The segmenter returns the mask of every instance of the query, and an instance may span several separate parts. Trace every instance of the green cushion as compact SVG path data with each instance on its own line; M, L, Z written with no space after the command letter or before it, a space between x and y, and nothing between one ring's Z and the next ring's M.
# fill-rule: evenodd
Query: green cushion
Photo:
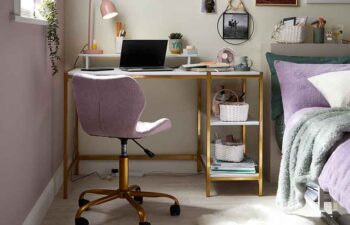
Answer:
M294 63L307 64L350 64L350 56L338 57L307 57L293 56L289 56L279 55L268 52L266 56L270 69L271 75L271 82L272 94L271 99L272 115L272 119L275 120L283 114L283 110L281 93L278 79L274 65L274 61L278 60L281 61L285 61Z

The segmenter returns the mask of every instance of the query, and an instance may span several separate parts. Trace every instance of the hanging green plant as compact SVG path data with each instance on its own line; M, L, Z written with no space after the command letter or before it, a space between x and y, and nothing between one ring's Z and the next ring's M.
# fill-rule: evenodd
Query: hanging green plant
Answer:
M47 31L47 37L48 45L50 53L50 58L52 71L52 75L53 75L57 74L58 70L58 62L60 61L60 57L58 52L59 50L60 40L58 35L59 23L58 18L58 14L55 0L43 0L39 11L42 17L47 20L48 24Z

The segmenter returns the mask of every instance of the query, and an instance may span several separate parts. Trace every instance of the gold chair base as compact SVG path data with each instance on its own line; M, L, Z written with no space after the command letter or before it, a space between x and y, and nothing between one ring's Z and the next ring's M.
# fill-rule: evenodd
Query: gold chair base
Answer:
M140 187L136 185L132 185L125 191L119 189L117 190L94 189L85 191L80 195L79 199L84 199L85 194L90 194L105 195L104 197L97 199L87 203L79 208L76 214L75 219L80 218L82 213L87 210L93 206L99 205L116 199L126 199L133 207L137 211L139 218L140 222L146 222L146 214L144 210L139 203L135 201L133 197L145 197L156 198L161 197L168 198L174 201L176 205L179 205L179 201L174 197L170 195L161 193L151 192L146 192L140 191Z
M146 222L146 214L144 210L141 206L142 202L138 203L135 199L143 199L143 197L149 197L151 198L164 197L172 200L176 203L170 207L170 212L172 216L177 216L180 214L180 210L179 201L174 197L170 195L161 193L149 192L142 192L140 186L136 185L129 186L129 170L128 157L124 156L119 158L119 190L94 189L85 191L80 195L79 200L79 204L80 208L77 210L75 218L76 222L76 225L88 225L88 222L85 218L81 217L81 214L93 206L102 204L113 200L118 198L121 199L126 199L136 210L138 214L140 222L140 225L150 225L150 223ZM91 194L104 195L104 197L94 200L90 202L84 199L85 194Z

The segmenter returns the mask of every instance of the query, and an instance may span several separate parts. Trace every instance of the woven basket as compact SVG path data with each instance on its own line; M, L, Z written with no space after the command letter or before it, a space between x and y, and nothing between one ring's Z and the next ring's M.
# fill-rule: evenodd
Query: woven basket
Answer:
M249 104L248 104L244 102L239 102L239 98L237 94L235 92L231 92L236 96L237 102L227 102L219 104L220 110L220 119L221 121L230 122L240 122L247 121L248 117L249 108Z
M240 162L244 159L244 155L245 145L241 144L237 145L228 145L216 143L214 146L215 146L215 158L218 160L232 162Z
M306 28L303 26L290 26L280 25L275 31L273 35L273 38L279 43L302 43L305 41L306 37Z
M222 89L215 93L215 95L213 97L212 106L212 110L215 117L219 117L220 115L220 109L219 105L222 103L226 102L227 101L223 101L217 100L217 95L221 93L221 92L225 92L225 96L227 93L229 97L226 97L226 100L228 100L232 98L232 96L237 96L237 95L233 90L227 89Z

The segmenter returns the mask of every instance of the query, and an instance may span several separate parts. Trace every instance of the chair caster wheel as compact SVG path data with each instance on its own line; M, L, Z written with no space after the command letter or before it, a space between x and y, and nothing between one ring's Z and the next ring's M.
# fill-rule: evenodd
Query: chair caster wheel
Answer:
M141 205L143 202L143 197L139 196L135 196L134 199L137 203Z
M141 205L143 202L143 197L141 196L135 196L134 199L137 203ZM140 192L141 190L142 189L138 188L134 190Z
M82 217L78 218L76 218L75 221L75 225L89 225L89 224L88 220Z
M90 201L82 198L80 199L79 200L79 206L80 208L89 203L90 203Z
M147 222L140 222L139 225L151 225L151 223Z
M179 216L181 211L180 209L180 205L176 204L172 205L170 208L170 212L171 216Z

